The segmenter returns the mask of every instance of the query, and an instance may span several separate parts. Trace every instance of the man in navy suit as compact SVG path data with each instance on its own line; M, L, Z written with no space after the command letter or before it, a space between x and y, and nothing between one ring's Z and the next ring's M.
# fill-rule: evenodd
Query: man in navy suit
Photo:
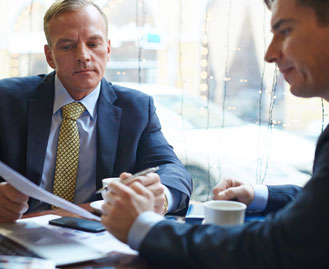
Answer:
M214 188L214 199L237 199L251 206L261 207L266 215L265 221L248 222L241 226L223 227L212 225L194 225L177 223L167 220L151 211L154 198L152 193L140 184L135 183L130 188L119 183L111 184L116 193L110 193L106 196L112 201L104 204L102 221L109 231L121 240L139 251L140 255L159 267L184 268L323 268L329 268L329 198L329 127L327 127L319 138L316 150L312 177L303 189L291 185L254 188L235 180L226 180ZM276 63L278 67L291 87L291 91L294 95L302 97L320 97L329 100L329 0L265 0L272 12L272 24L273 38L265 57L266 61ZM133 201L128 203L123 201Z
M154 211L163 214L168 211L177 214L185 214L192 188L191 178L163 136L152 98L140 92L111 84L103 78L110 55L110 42L107 36L108 31L107 18L98 6L86 0L62 0L54 3L47 11L44 18L44 29L48 43L44 48L47 62L55 71L47 75L18 78L11 78L0 80L0 160L4 162L48 191L52 191L58 138L62 120L61 107L75 101L83 104L86 109L77 121L80 138L80 152L74 202L79 203L100 199L100 195L96 196L95 191L101 187L103 178L119 176L124 171L134 173L149 167L159 166L158 172L138 177L137 180L155 195ZM48 206L19 192L6 182L1 182L0 187L0 222L16 221L27 210L33 211L48 208Z

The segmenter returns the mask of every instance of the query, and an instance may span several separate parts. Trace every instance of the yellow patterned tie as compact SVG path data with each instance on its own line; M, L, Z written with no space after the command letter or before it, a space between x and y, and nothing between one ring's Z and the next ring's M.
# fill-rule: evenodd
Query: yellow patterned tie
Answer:
M63 119L61 124L59 137L58 141L55 172L53 189L53 193L58 196L69 201L73 202L74 198L75 188L78 170L80 141L79 136L77 123L76 121L81 115L85 111L85 107L80 103L73 102L69 104L62 107L62 115Z

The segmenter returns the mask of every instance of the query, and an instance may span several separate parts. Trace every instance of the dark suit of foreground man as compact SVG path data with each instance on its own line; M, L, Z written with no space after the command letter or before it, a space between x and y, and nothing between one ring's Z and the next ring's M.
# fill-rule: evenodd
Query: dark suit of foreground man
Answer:
M140 92L110 84L103 77L110 54L110 42L107 37L107 19L99 7L86 0L64 0L55 2L48 10L44 18L44 28L48 44L45 47L45 55L48 63L55 71L48 75L4 79L0 81L0 160L1 160L45 189L52 192L56 151L60 124L62 120L61 107L70 102L80 102L86 105L86 111L82 115L79 125L80 145L79 168L74 201L78 203L101 199L95 196L95 191L101 187L103 178L116 176L125 171L134 173L149 167L160 166L157 174L153 173L136 178L158 198L154 208L158 213L165 213L165 205L168 199L170 211L179 214L185 213L192 187L190 177L163 136L152 98ZM0 185L0 222L15 221L29 208L34 211L43 207L37 201L31 200L27 197L3 181Z
M329 162L329 126L318 139L314 162L313 175L304 188L285 186L268 187L269 194L264 213L268 213L264 222L251 222L240 226L225 228L213 225L194 225L175 223L164 219L151 212L152 208L153 195L141 185L136 183L130 188L118 183L111 184L117 194L107 194L113 200L103 206L103 222L114 235L124 242L131 240L135 227L140 225L139 220L145 214L157 220L151 223L145 235L136 246L141 256L160 267L179 268L291 268L329 268ZM275 0L267 3L271 7L273 38L265 57L266 61L276 63L291 87L291 91L294 95L302 97L322 97L329 102L329 0ZM252 202L255 194L250 186L233 180L226 180L214 189L214 199L235 198L248 204ZM112 219L123 221L119 227ZM136 202L124 204L122 200Z

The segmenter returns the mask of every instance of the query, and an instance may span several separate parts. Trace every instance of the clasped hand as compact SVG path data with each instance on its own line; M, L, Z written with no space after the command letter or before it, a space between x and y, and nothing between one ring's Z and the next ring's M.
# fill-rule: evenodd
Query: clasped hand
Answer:
M149 211L154 211L160 214L163 212L165 199L164 194L164 186L161 184L159 175L155 173L151 173L147 175L138 177L127 185L125 185L119 182L114 182L109 185L111 192L107 192L105 198L105 202L102 207L103 214L102 217L102 222L109 232L110 232L120 240L124 242L127 242L128 233L135 220L142 212ZM128 178L132 174L126 173L122 173L120 176L121 180Z

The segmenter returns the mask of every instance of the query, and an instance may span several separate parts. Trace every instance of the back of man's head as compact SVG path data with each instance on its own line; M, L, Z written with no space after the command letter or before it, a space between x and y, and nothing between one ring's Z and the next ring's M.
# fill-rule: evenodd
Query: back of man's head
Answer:
M329 23L329 0L295 0L297 5L305 6L314 9L315 12L318 20L319 24L327 26ZM271 9L271 5L278 0L264 0L265 4L267 5L269 9Z
M104 13L100 7L91 1L89 0L56 0L49 8L46 12L44 16L44 22L43 27L44 25L44 32L48 43L51 47L51 42L49 34L49 30L48 28L50 20L60 13L74 11L87 6L90 5L94 6L99 12L101 15L104 21L106 29L106 35L108 31L108 23L106 15Z

